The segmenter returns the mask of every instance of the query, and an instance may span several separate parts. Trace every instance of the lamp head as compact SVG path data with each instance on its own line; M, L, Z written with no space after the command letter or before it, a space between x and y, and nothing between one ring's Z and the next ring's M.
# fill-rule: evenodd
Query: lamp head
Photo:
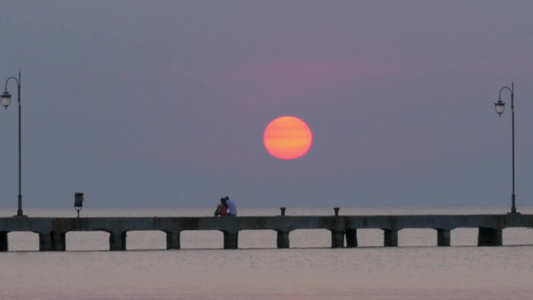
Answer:
M11 95L6 89L2 95L0 100L2 105L7 109L11 102Z
M75 209L77 210L81 210L83 207L83 203L85 200L84 193L75 193L74 204Z
M500 98L495 104L495 109L496 113L498 113L500 117L502 113L503 113L505 109L505 104Z

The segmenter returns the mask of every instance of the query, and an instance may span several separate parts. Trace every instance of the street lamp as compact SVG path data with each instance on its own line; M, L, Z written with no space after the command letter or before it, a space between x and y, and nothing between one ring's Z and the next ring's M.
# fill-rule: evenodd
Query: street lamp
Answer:
M18 172L18 207L16 216L20 217L23 216L22 206L21 179L21 73L19 70L18 79L12 76L7 79L5 85L5 90L1 96L0 103L7 109L11 102L11 95L7 89L8 82L12 79L16 81L18 90Z
M517 213L516 208L515 180L515 135L514 130L515 126L514 115L514 82L512 82L511 88L505 86L500 89L498 102L495 103L495 111L501 116L505 109L505 103L501 99L501 95L504 90L508 90L511 95L511 106L512 128L512 188L511 209L511 213Z

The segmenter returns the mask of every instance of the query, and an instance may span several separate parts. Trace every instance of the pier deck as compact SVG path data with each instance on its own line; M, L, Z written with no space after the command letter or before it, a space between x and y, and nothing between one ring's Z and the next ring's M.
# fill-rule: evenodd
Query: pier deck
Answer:
M272 230L277 232L277 248L290 248L289 232L301 229L325 229L331 232L331 248L357 247L357 229L383 229L383 245L387 247L398 247L398 231L405 229L434 229L437 234L437 246L450 246L451 231L457 228L478 228L478 246L502 246L502 229L514 227L533 228L533 215L516 214L474 215L422 215L328 216L268 216L218 217L106 217L84 218L26 217L8 217L0 218L0 251L9 251L8 232L33 232L39 235L39 251L64 251L66 247L66 233L80 231L103 231L109 233L109 249L113 251L126 250L127 231L165 231L167 249L180 249L180 233L184 231L207 230L218 230L224 234L224 249L237 249L239 232L245 230Z

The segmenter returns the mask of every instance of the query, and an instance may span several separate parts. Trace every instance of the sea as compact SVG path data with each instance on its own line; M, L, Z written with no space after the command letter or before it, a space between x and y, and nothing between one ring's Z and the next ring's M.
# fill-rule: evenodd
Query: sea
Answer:
M451 247L436 247L437 234L435 230L409 229L399 231L399 247L383 248L383 231L376 229L358 230L359 248L330 249L331 236L328 230L297 230L290 233L291 249L276 249L276 233L272 231L242 231L239 235L239 250L223 250L223 233L216 231L184 231L181 235L181 250L165 250L165 235L161 232L127 232L127 251L110 252L107 232L73 232L66 234L66 252L38 252L38 235L33 233L15 232L8 233L9 251L0 253L0 299L14 300L101 299L117 300L186 299L233 299L237 300L258 299L344 299L375 300L396 299L400 300L453 299L476 300L499 299L533 299L533 228L508 229L503 230L503 247L477 247L477 229L456 229L451 232ZM500 214L508 212L506 208L340 208L340 215L435 214ZM215 207L187 209L83 209L80 217L132 216L212 216ZM62 209L28 209L23 212L30 217L75 217L75 211ZM287 208L286 215L333 215L333 208ZM239 208L240 216L280 215L280 210L275 208ZM0 209L0 218L13 216L13 210ZM520 208L518 212L532 214L533 208Z

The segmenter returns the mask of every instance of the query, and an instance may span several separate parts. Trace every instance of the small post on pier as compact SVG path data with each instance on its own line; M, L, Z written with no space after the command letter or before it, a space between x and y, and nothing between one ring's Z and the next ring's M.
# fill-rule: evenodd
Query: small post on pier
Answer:
M335 216L339 216L339 209L341 208L337 207L334 207Z
M281 212L281 216L285 216L286 207L282 207L280 208Z
M0 252L4 252L8 251L8 232L0 232Z

